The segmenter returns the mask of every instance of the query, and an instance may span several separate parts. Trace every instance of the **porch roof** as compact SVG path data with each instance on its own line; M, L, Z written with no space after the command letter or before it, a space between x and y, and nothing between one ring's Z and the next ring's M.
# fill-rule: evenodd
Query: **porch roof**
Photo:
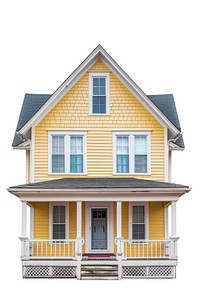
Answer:
M88 190L105 189L110 190L115 189L132 189L137 191L166 189L166 191L173 189L174 190L185 190L186 192L190 190L189 186L178 184L151 180L147 180L135 178L119 178L109 177L99 178L64 178L53 180L39 182L20 185L14 186L9 188L10 191L15 190L66 190Z

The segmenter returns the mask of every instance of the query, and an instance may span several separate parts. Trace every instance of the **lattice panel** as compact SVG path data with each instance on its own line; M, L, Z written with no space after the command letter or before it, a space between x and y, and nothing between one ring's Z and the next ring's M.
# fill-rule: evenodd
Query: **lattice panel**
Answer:
M26 278L53 277L59 277L72 278L76 277L76 268L74 267L54 266L56 267L46 266L27 266L29 267L24 267L25 269L24 277Z
M52 276L55 277L75 277L76 275L75 268L73 267L62 267L58 266L60 267L52 267Z
M25 277L48 277L49 275L49 267L47 266L32 266L30 267L25 267Z
M146 271L146 267L123 267L123 271L122 276L125 277L142 277L147 276Z
M151 266L137 267L132 266L128 267L123 267L123 270L122 277L126 278L131 277L143 277L150 278L154 277L159 278L174 278L175 276L175 268L172 266Z
M149 272L148 272L150 277L174 277L174 271L172 266L154 266L153 268L153 266L149 268Z

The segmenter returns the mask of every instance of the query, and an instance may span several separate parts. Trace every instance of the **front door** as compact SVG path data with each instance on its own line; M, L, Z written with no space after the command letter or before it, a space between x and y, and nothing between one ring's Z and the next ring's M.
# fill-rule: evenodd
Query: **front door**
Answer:
M91 210L92 230L92 241L91 245L92 250L107 250L107 208L94 208Z

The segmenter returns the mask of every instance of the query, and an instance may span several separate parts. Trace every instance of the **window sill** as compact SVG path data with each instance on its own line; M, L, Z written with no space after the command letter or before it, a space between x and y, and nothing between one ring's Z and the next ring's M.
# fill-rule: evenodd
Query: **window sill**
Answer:
M78 175L79 176L84 176L88 174L86 173L48 173L49 176L63 176L70 175L74 176Z
M149 176L152 174L150 173L113 173L113 175L120 176L124 176L122 175L127 176L133 176L131 175L138 176Z
M96 113L97 114L93 113L89 113L89 116L110 116L110 113L98 113L100 114Z

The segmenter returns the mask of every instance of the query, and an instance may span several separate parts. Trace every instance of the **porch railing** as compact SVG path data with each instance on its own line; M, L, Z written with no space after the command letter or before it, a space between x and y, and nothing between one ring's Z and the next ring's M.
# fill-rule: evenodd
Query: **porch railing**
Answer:
M42 258L42 257L46 258L50 257L63 258L76 258L78 254L80 254L82 247L84 243L84 239L80 238L74 239L53 240L55 239L50 240L48 239L41 240L37 240L25 238L20 238L21 242L21 254L22 258L26 259L35 258Z
M117 245L117 251L118 255L121 255L123 259L124 258L132 259L137 258L139 259L144 258L148 259L149 258L177 258L177 242L178 238L173 237L175 238L171 238L163 240L133 240L129 239L117 238L116 237L115 242Z

